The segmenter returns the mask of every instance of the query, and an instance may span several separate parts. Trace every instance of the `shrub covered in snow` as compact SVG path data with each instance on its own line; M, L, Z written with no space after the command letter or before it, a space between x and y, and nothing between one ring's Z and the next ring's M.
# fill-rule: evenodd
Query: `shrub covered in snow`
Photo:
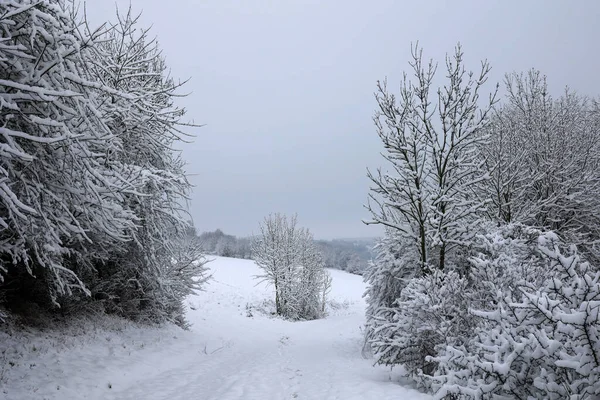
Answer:
M375 259L366 271L363 279L367 284L367 289L364 295L367 302L365 332L366 345L364 349L368 349L370 340L378 335L375 331L387 317L380 314L388 314L400 296L402 290L412 278L420 275L419 262L419 255L403 236L394 234L393 230L388 230L385 237L379 240L374 249L376 253Z
M391 307L380 308L372 318L372 338L369 343L378 363L388 365L401 364L411 376L424 386L429 386L426 376L433 375L437 368L437 363L430 358L438 354L439 348L451 343L456 344L461 342L473 328L472 319L467 312L467 280L461 277L455 272L436 271L424 277L411 279L399 297Z
M600 357L600 273L581 258L574 246L565 249L556 234L517 224L511 224L497 228L481 227L484 232L475 238L467 274L459 274L460 267L409 279L394 302L378 307L370 305L368 342L378 363L389 365L402 365L410 376L422 386L436 393L436 398L452 397L484 399L499 396L510 398L582 398L600 394Z
M494 302L487 307L471 309L471 314L479 319L478 327L465 346L448 346L442 354L433 360L440 363L439 375L434 379L440 384L437 399L450 394L464 395L473 398L489 398L493 395L505 396L513 398L543 398L548 399L581 398L600 395L600 272L594 269L578 255L574 246L561 250L560 242L554 233L540 235L535 245L537 250L538 267L544 267L543 282L539 285L536 278L513 281L516 285L511 288L496 287ZM526 260L514 259L512 269L528 268ZM487 281L485 286L494 287L494 282Z

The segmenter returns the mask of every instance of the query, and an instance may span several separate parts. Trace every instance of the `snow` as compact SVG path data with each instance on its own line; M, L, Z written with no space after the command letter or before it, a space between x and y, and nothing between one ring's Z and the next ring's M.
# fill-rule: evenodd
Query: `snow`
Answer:
M326 319L301 322L287 321L270 316L272 289L252 278L261 272L252 261L217 257L209 265L214 277L203 292L188 298L188 319L193 324L189 332L173 327L149 328L107 317L93 323L89 320L76 321L67 327L50 331L0 331L0 399L161 399L191 399L214 400L245 399L269 400L298 399L375 399L379 400L430 399L427 395L397 384L398 375L383 367L372 367L373 361L361 357L365 302L362 298L364 287L361 277L336 270L330 270L333 280L329 315Z

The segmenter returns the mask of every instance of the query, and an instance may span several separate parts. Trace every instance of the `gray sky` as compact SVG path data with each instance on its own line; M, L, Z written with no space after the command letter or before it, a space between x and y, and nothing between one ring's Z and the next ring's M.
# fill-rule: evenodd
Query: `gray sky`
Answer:
M387 77L395 84L407 68L411 42L420 41L426 57L441 60L460 40L468 68L478 69L480 60L487 58L492 66L492 82L501 81L505 73L536 68L548 75L550 88L555 94L567 85L583 94L600 95L598 40L600 36L600 1L448 1L338 0L334 1L236 0L131 0L134 11L143 11L142 23L152 26L175 77L192 79L185 88L192 94L179 103L187 108L189 120L207 125L196 131L196 141L183 147L194 190L189 208L199 231L219 229L241 237L257 231L258 221L271 212L298 213L300 224L309 228L318 238L377 236L381 229L360 223L369 214L363 209L369 186L365 168L381 166L380 144L371 120L375 104L373 94L377 80ZM114 0L87 0L88 13L93 21L103 21L114 16ZM130 0L115 3L125 9Z

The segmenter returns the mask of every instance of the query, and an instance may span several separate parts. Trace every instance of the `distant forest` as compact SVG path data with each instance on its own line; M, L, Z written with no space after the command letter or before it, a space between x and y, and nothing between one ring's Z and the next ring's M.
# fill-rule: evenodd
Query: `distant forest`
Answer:
M375 238L355 238L351 239L315 240L315 243L322 253L323 260L326 268L330 268L342 270L350 273L362 275L373 256L373 248L377 239ZM224 233L222 230L218 229L216 231L204 232L198 235L203 251L207 254L228 257L246 259L252 259L252 252L251 248L253 237L238 237Z

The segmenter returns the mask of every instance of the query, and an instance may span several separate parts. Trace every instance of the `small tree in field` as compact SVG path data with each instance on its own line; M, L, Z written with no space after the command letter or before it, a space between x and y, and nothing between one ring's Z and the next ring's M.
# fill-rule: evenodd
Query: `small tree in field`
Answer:
M298 228L296 215L288 219L285 215L276 214L268 216L260 226L261 233L255 240L252 247L253 258L263 272L258 278L273 285L275 290L276 313L290 319L315 319L323 316L326 293L329 289L331 280L324 268L322 257L315 244L311 233L306 228Z
M253 258L258 266L262 269L263 274L258 277L274 286L276 310L277 314L281 314L280 292L283 285L283 258L280 249L284 246L281 242L283 238L283 217L277 213L276 215L267 217L260 226L260 234L253 243L252 248ZM295 223L295 218L292 219L293 223Z

